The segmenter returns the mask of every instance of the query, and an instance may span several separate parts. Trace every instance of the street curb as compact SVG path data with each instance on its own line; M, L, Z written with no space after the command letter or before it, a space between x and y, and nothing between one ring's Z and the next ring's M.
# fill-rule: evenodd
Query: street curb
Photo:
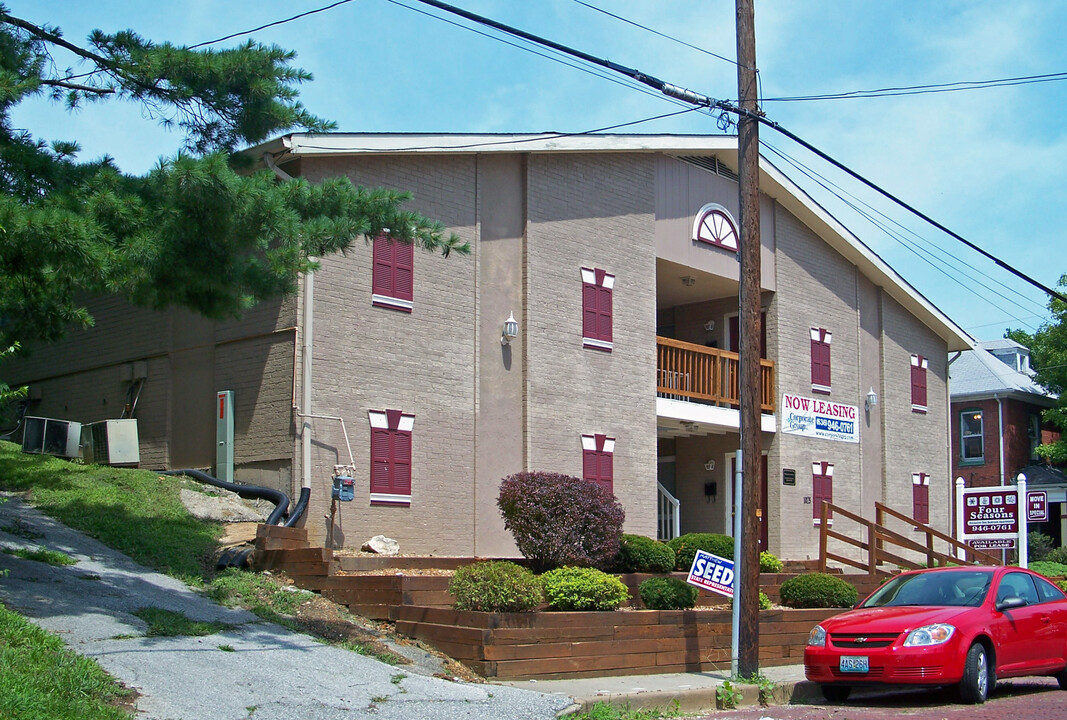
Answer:
M786 681L777 683L761 699L759 686L751 683L731 682L732 686L740 695L733 708L724 708L717 695L717 690L721 685L681 690L653 690L633 692L601 693L589 696L573 697L574 704L558 713L557 718L589 711L598 703L607 704L620 709L631 710L677 710L685 712L700 712L714 710L751 708L761 706L772 706L802 703L821 698L818 684L805 681Z

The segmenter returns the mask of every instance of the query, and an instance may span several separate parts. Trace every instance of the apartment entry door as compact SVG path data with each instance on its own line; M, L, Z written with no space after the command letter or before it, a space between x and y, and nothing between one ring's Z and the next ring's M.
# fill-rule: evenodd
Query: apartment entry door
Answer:
M764 453L761 458L760 489L760 503L757 512L759 523L759 552L768 551L768 456ZM734 480L736 473L736 458L735 454L730 454L728 465L730 472L727 482L729 490L728 534L733 532L733 516Z

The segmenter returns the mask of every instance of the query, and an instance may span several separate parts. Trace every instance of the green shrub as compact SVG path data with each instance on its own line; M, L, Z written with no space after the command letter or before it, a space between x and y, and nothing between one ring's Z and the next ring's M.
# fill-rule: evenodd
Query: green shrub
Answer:
M697 548L732 561L734 552L734 545L733 538L726 535L711 533L689 533L670 540L667 545L676 552L676 560L675 569L683 571L690 571Z
M698 588L677 578L665 577L655 577L647 579L640 584L638 590L642 601L646 608L657 610L691 609L696 603L699 592Z
M1046 559L1053 546L1053 539L1049 536L1036 531L1030 531L1027 536L1028 550L1028 561L1032 562Z
M1035 561L1027 564L1029 569L1047 577L1060 577L1067 576L1067 564L1045 561Z
M535 471L518 473L505 478L501 483L497 504L504 520L505 528L511 532L520 551L538 571L569 565L609 568L618 555L621 531L625 516L623 509L613 494L595 482L561 474Z
M780 573L783 568L783 563L775 556L771 553L765 551L760 553L759 558L760 568L760 572L771 573Z
M823 573L813 573L789 579L782 584L780 594L783 604L790 607L799 608L852 607L857 602L857 589L839 577Z
M543 596L540 580L530 571L512 562L504 561L489 561L476 563L458 568L449 584L449 592L456 597L454 607L459 610L494 612L530 612L541 604Z
M1056 563L1067 564L1067 547L1059 547L1051 550L1043 559L1047 561Z
M1056 581L1056 585L1062 590L1067 593L1067 580L1062 580L1060 581Z
M763 610L770 609L772 605L770 598L764 592L760 591L758 597L759 609Z
M577 610L590 610L611 611L616 609L630 598L629 590L617 577L593 568L565 567L547 572L540 577L546 599L551 609L564 611Z
M674 569L676 557L674 550L664 543L643 536L628 534L623 534L621 538L619 555L616 563L617 571L622 572L669 573Z

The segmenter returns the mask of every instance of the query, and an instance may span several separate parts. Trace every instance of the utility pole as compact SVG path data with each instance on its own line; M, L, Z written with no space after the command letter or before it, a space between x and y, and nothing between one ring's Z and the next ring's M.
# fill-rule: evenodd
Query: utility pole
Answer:
M759 562L758 544L761 477L761 372L760 368L761 308L760 290L759 155L757 86L753 0L736 0L736 31L739 114L738 129L738 157L740 228L739 257L739 305L740 423L743 481L741 536L738 540L741 544L740 612L738 674L750 677L759 672L759 622L758 618Z

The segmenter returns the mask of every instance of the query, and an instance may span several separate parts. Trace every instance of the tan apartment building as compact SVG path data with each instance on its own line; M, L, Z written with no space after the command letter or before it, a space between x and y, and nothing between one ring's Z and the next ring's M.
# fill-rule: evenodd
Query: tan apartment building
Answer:
M156 313L108 301L91 307L98 324L3 369L6 380L31 384L32 414L88 421L116 416L136 387L142 467L214 466L217 391L233 391L235 478L295 491L306 481L313 489L304 523L315 540L354 546L379 533L398 539L404 552L509 556L516 552L495 505L500 479L519 470L554 471L596 480L610 487L626 510L626 532L663 537L694 531L731 532L732 456L739 445L737 373L737 219L736 138L725 136L292 134L249 150L281 176L348 177L356 184L410 190L411 206L471 242L471 255L445 258L405 248L382 237L327 259L295 298L259 307L240 322L212 323L180 312ZM876 500L949 531L950 482L947 353L972 347L969 337L768 161L760 161L763 331L762 546L783 557L801 559L817 555L819 512L823 499L873 518ZM337 466L352 466L354 501L331 503L331 480Z

